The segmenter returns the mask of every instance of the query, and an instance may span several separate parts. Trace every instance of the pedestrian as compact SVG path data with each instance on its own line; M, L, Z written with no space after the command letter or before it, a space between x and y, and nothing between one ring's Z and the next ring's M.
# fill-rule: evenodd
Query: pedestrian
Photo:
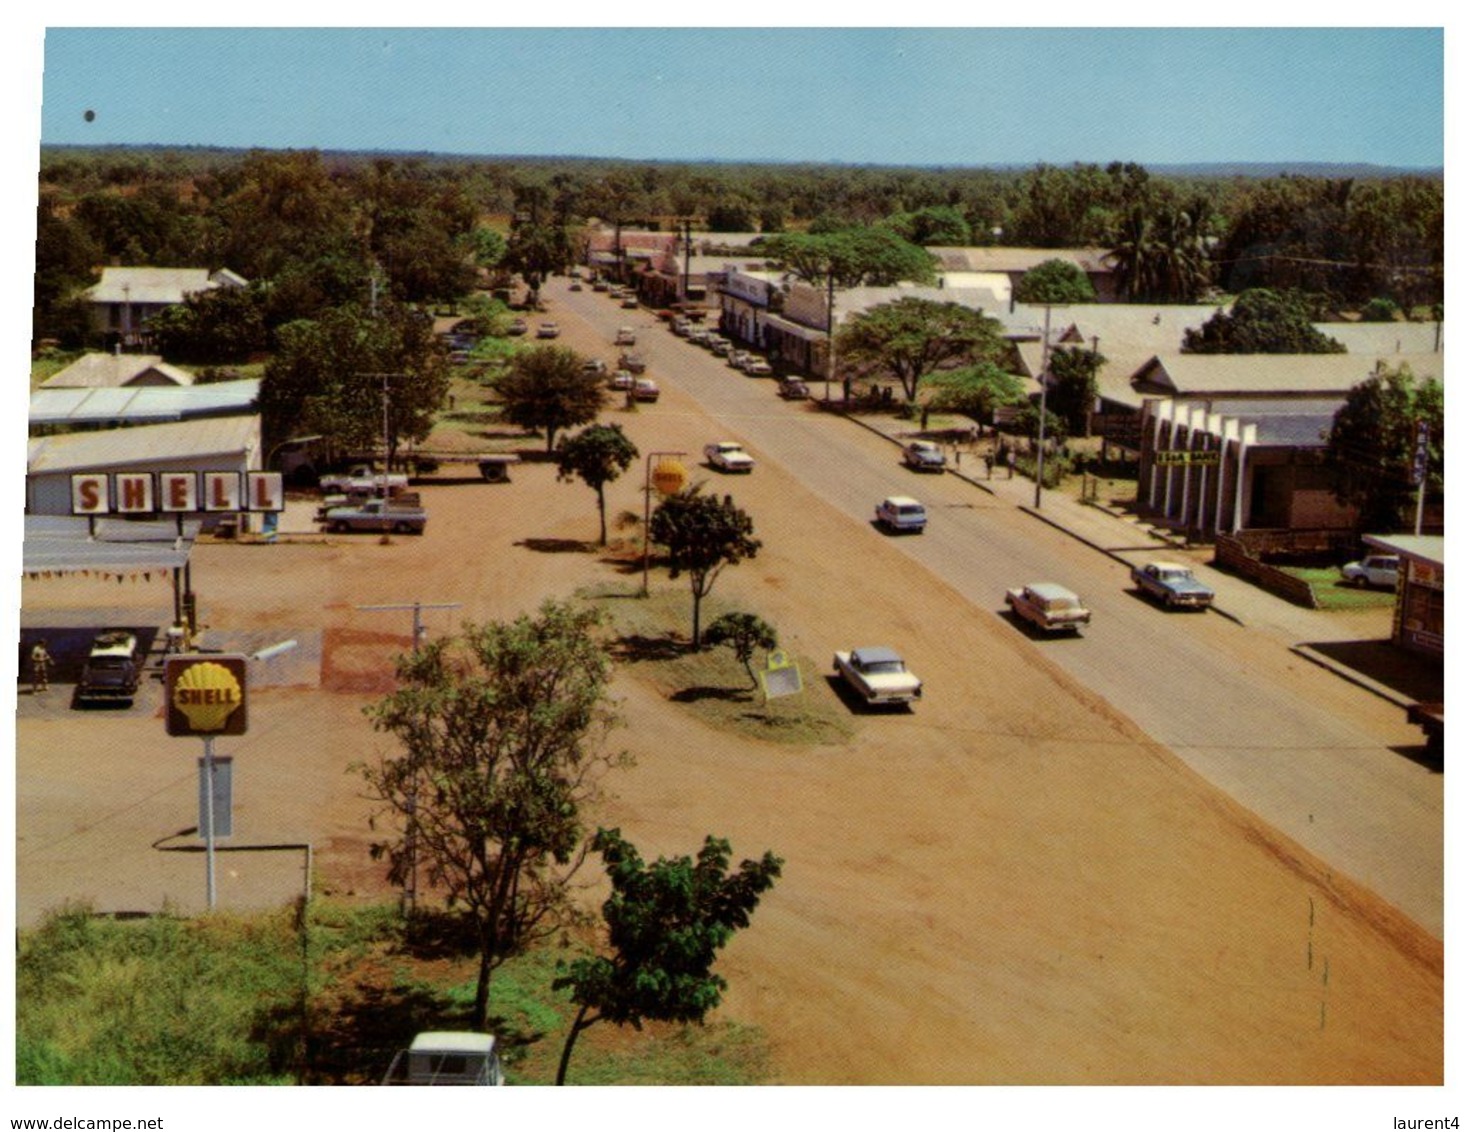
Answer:
M928 431L929 411L928 404L924 404L921 410L921 431Z
M1016 454L1014 449L1008 449L1007 455L1008 479L1014 478L1016 463Z
M994 457L991 451L987 449L984 454L984 462L986 470L986 477L989 481L992 477L994 462Z
M33 694L49 690L49 672L52 662L52 658L47 648L47 643L46 639L39 639L31 651L32 683Z

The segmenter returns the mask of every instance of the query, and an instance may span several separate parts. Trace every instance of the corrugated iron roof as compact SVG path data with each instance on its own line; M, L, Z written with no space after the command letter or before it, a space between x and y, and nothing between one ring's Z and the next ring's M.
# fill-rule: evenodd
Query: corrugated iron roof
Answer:
M139 520L99 519L92 523L85 517L26 514L23 550L23 573L74 572L85 570L140 571L182 568L186 564L202 523L191 518L183 521L181 534L177 520Z
M90 351L43 383L40 388L114 388L127 386L146 373L154 372L181 386L192 386L196 378L193 374L164 362L161 356L117 354Z
M249 413L259 396L260 379L244 379L193 386L135 386L116 388L79 388L39 389L31 394L29 416L31 424L119 423L181 421L196 416Z
M28 443L27 474L66 472L74 470L102 470L112 467L223 455L247 456L259 447L259 418L253 415L210 418L175 423L73 433L33 438Z
M101 280L85 293L89 301L103 303L179 304L187 295L213 289L217 284L211 280L209 270L201 268L122 267L103 268Z

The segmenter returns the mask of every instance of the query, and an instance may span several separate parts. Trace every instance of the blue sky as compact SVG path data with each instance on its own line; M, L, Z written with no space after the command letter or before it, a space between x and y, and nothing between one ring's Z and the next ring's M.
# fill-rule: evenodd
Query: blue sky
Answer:
M415 151L474 154L611 156L638 159L770 159L915 164L1017 164L1131 160L1147 165L1225 161L1326 161L1422 167L1443 165L1443 34L1440 29L1300 28L622 28L439 28L50 28L45 33L39 138L46 143L130 143Z

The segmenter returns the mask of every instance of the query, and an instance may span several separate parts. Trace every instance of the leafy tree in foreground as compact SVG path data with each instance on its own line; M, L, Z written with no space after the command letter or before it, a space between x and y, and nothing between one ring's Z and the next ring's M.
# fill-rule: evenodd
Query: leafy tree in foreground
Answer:
M884 372L898 380L908 401L915 400L920 382L949 362L971 363L998 360L1003 350L997 322L977 310L956 303L906 297L871 308L847 320L839 333L838 350L843 359L868 370Z
M1344 345L1319 331L1312 324L1311 312L1305 299L1295 292L1279 292L1267 289L1252 289L1242 293L1229 311L1217 311L1199 330L1187 328L1182 345L1182 352L1198 354L1322 354L1347 352Z
M568 880L582 857L581 809L595 798L598 772L611 762L602 745L615 720L605 693L611 662L594 634L602 616L549 600L534 618L524 615L511 623L466 624L460 635L431 642L397 659L398 690L365 709L376 729L398 737L404 752L357 768L393 830L372 847L374 858L388 857L390 881L402 885L417 867L474 926L480 956L472 1026L484 1027L491 970L520 949L560 927Z
M978 365L944 372L934 376L931 383L935 391L930 401L931 406L941 411L958 413L985 427L994 423L996 408L1021 404L1026 398L1024 386L1021 379L991 362L984 362Z
M1092 284L1078 264L1061 259L1050 259L1028 270L1017 283L1013 296L1017 302L1032 304L1058 304L1093 303L1098 300Z
M640 1029L644 1020L703 1023L708 1012L719 1005L726 981L710 971L718 952L749 920L760 898L780 875L783 862L768 850L759 861L743 860L734 872L729 872L730 844L708 835L697 857L661 858L646 866L635 848L615 829L598 831L591 845L603 858L613 891L603 905L610 954L572 961L552 984L555 989L569 988L578 1008L561 1055L556 1082L563 1085L576 1038L587 1028L603 1020Z
M753 689L759 686L759 681L751 665L756 649L774 650L778 642L776 631L771 625L755 614L739 612L722 613L705 631L705 643L711 645L728 645L745 668Z
M709 594L724 567L755 556L761 545L753 536L753 520L726 496L723 500L701 493L698 485L664 499L651 516L648 538L667 549L670 578L677 578L682 573L688 574L693 598L692 650L701 648L700 611L702 599Z
M638 449L617 424L604 425L595 424L570 437L564 438L558 445L558 479L569 480L575 475L596 492L600 521L600 545L607 544L607 525L604 492L605 485L617 479L638 458Z
M495 381L495 389L503 401L502 414L511 422L527 429L546 432L548 455L553 452L557 432L595 419L604 402L603 386L597 374L583 371L583 359L575 351L559 346L536 346L516 353L509 370Z
M1359 528L1364 531L1394 532L1401 529L1418 487L1412 480L1418 423L1424 422L1428 429L1427 487L1437 492L1443 490L1444 464L1444 408L1442 384L1432 378L1418 379L1406 364L1392 370L1381 361L1371 377L1351 390L1343 406L1336 413L1327 438L1327 458L1332 471L1334 496L1342 503L1357 507Z

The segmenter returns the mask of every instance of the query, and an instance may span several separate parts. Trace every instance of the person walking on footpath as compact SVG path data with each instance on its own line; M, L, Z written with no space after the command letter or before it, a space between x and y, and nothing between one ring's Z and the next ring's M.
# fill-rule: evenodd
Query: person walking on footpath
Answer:
M52 658L47 648L47 643L45 639L39 639L31 651L31 674L33 694L49 690L49 672L52 662Z
M994 457L991 451L987 449L983 457L986 470L986 477L989 481L992 477L994 462Z
M1016 463L1016 453L1014 448L1009 448L1007 452L1008 480L1014 478Z

